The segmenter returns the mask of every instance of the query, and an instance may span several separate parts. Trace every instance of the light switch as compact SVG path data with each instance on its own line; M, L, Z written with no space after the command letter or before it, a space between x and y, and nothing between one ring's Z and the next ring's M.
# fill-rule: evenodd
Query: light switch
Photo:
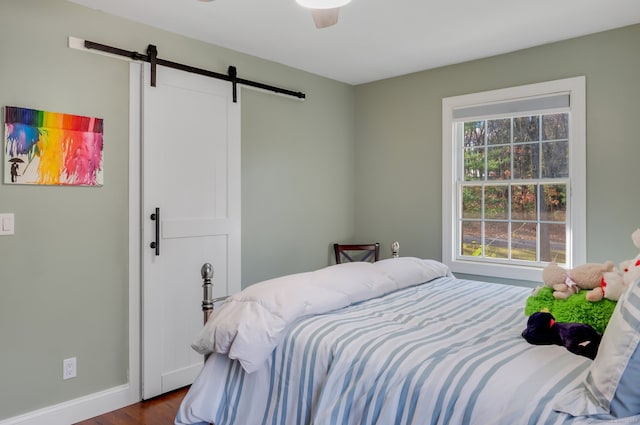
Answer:
M14 213L5 213L0 215L0 235L14 235Z

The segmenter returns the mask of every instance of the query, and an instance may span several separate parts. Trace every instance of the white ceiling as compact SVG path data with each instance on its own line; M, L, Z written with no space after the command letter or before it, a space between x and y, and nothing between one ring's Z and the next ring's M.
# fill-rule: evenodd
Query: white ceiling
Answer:
M309 11L297 5L296 0L216 0L208 3L195 0L69 0L75 3L170 31L350 84L359 84L517 50L640 22L640 0L355 0L341 9L338 24L321 30L316 29Z

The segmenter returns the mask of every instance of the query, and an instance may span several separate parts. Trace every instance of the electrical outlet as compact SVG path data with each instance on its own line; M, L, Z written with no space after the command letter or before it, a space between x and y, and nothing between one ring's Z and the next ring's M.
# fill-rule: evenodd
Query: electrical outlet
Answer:
M71 357L73 358L64 359L63 362L63 380L74 378L77 376L76 365L76 357Z

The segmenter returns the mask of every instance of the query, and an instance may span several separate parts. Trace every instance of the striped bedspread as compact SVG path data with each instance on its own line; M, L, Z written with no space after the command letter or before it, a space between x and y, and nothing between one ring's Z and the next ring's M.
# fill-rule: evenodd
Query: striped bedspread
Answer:
M267 425L443 424L512 425L574 423L575 418L551 410L554 399L563 389L572 387L582 379L591 360L573 354L558 346L532 346L519 336L526 325L524 306L531 289L443 277L420 285L401 290L329 313L301 319L293 324L264 367L247 374L238 362L217 353L211 356L185 398L177 415L176 424Z

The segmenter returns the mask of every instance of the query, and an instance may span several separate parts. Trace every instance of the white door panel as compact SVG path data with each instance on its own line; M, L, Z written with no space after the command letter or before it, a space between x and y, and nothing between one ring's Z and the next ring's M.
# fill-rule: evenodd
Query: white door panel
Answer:
M149 85L149 65L145 64L142 109L142 130L143 268L143 398L148 398L190 384L201 367L203 358L189 347L202 326L202 314L199 308L202 296L200 268L207 261L214 266L214 298L240 291L240 105L231 101L231 85L227 82L158 66L156 73L156 88ZM159 208L159 231L156 235L156 222L149 217ZM159 255L149 246L153 242L158 243Z

